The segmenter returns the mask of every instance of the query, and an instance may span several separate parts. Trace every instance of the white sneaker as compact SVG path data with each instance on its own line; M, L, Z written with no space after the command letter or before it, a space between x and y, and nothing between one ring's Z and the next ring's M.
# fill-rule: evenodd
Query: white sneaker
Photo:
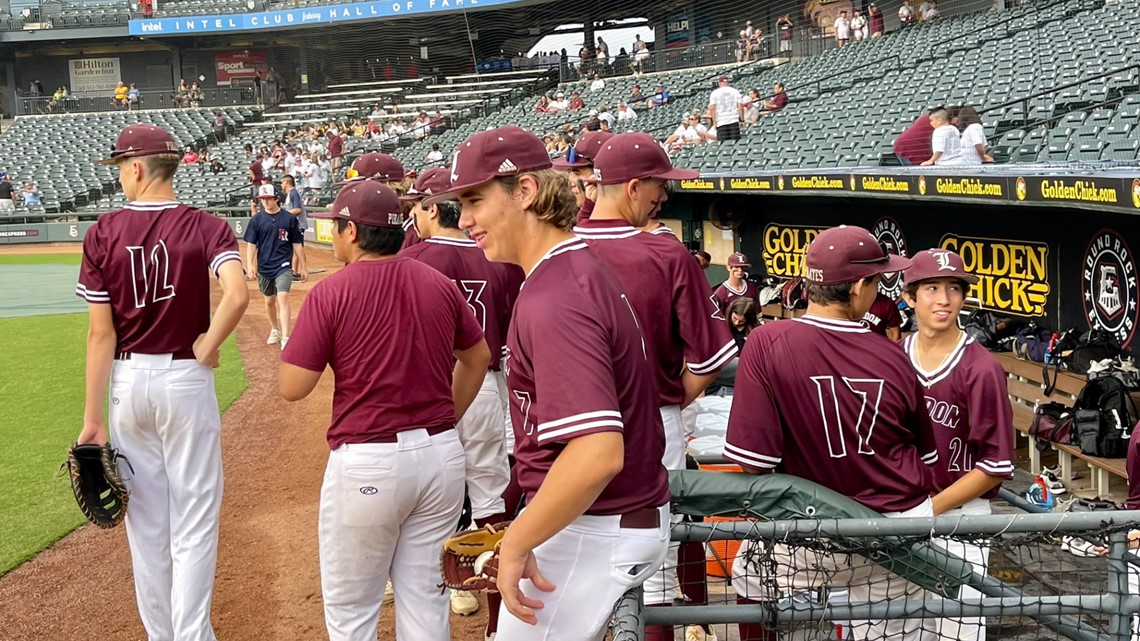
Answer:
M281 350L283 351L285 348L289 339L289 337L282 337L280 340Z
M384 595L382 602L382 605L389 605L393 603L395 598L393 585L389 579L386 585Z
M280 331L276 329L271 329L271 331L266 342L268 345L279 344L281 337Z
M1067 489L1062 481L1052 472L1046 469L1038 476L1043 480L1046 487L1053 495L1061 495L1067 493Z
M451 609L453 613L464 616L472 614L480 609L478 600L471 592L452 589L450 595L450 599Z

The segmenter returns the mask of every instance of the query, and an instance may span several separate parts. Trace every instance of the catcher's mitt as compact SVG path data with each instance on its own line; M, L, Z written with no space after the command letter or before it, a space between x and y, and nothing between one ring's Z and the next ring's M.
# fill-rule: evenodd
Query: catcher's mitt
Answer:
M510 521L493 524L489 524L478 530L459 532L453 535L445 542L440 559L440 563L443 580L441 587L468 591L495 590L498 560L498 548Z
M88 520L102 528L110 528L119 524L126 515L129 493L124 485L117 466L118 459L122 458L129 465L129 461L108 445L84 444L73 443L68 450L67 458L64 464L69 472L72 488L79 507Z

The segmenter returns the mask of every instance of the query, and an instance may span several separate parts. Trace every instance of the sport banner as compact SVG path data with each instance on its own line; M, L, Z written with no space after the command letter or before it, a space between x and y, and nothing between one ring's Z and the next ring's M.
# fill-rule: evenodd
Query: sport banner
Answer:
M215 54L215 62L217 85L222 86L252 86L256 73L260 71L263 79L267 76L268 70L267 55L265 51L250 51L219 52Z

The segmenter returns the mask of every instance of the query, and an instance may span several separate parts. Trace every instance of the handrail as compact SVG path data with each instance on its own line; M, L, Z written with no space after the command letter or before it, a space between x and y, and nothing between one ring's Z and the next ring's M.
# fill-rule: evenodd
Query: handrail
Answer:
M896 69L902 69L902 59L900 55L896 53L884 56L871 61L852 66L842 70L823 77L814 79L805 84L790 88L793 90L810 87L816 85L816 98L822 97L822 91L819 84L827 80L845 75L855 71L861 70L884 61L894 59L896 63Z
M1133 64L1098 74L1058 86L1042 90L1032 94L980 110L978 113L981 114L1019 104L1027 105L1028 101L1043 96L1077 86L1085 84L1094 80L1112 76L1125 71L1140 68L1140 63L1133 63ZM1028 118L1028 109L1026 109L1026 115Z
M966 36L970 36L995 27L1009 23L1022 17L1021 16L1010 16L1000 21L984 25L968 32L933 43L928 46L928 53L932 53L936 47L957 41ZM1010 34L1007 28L1006 37Z

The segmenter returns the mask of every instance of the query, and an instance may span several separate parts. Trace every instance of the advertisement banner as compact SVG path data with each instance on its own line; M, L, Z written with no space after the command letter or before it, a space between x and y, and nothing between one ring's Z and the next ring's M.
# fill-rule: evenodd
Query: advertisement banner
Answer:
M267 55L265 51L246 51L219 52L215 54L215 65L217 82L217 86L253 86L253 80L257 72L261 72L263 80L268 75L268 66Z
M71 94L98 93L112 94L121 78L120 59L116 58L94 58L74 59L68 60L70 90Z
M788 279L801 276L804 265L804 258L811 241L828 226L781 225L773 223L764 227L762 234L762 256L767 276Z
M321 243L332 244L333 238L333 230L334 224L332 220L324 219L315 219L315 230L316 242Z
M940 247L957 253L962 257L966 271L979 277L979 282L971 287L969 297L978 299L981 308L1005 314L1028 317L1046 316L1049 294L1055 290L1049 271L1049 246L1042 242L1022 240L971 237L948 234L941 239Z

